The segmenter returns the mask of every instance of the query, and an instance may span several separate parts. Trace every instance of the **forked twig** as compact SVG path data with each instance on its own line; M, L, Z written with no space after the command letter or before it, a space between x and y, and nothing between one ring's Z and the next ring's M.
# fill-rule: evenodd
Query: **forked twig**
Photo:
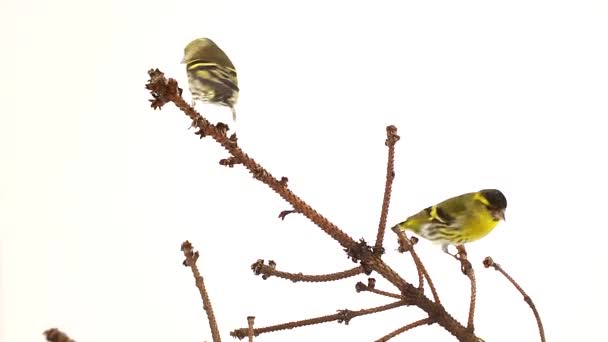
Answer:
M339 323L349 324L350 320L356 317L375 313L385 311L406 305L409 305L404 301L400 300L395 302L380 306L371 308L352 311L347 309L343 310L339 310L336 314L329 315L303 320L254 329L254 336L257 336L261 334L276 331L317 324L333 321L337 321ZM248 335L247 334L248 328L235 329L229 334L232 336L241 339Z
M499 272L520 292L523 297L525 302L529 305L532 310L536 320L539 331L540 338L542 342L545 342L545 335L543 325L538 311L530 296L526 293L523 289L499 264L494 262L492 258L488 256L484 259L483 264L486 268L492 267Z
M196 262L199 256L199 253L194 251L192 244L188 240L182 243L181 249L185 256L184 265L191 268L193 275L195 279L195 283L200 293L203 303L203 307L207 315L213 339L214 342L220 342L221 340L217 323L215 318L210 300L204 284L203 278L198 269Z
M432 319L428 318L426 318L414 322L400 328L399 328L392 332L384 336L377 340L375 341L378 342L385 342L402 333L409 330L422 325L434 323Z
M419 289L423 290L424 283L424 279L426 279L432 292L433 298L436 303L440 303L439 297L433 282L424 265L420 259L415 251L412 241L408 238L404 231L401 230L397 227L393 227L393 231L397 234L399 241L400 246L400 250L407 251L411 254L417 269L419 280Z

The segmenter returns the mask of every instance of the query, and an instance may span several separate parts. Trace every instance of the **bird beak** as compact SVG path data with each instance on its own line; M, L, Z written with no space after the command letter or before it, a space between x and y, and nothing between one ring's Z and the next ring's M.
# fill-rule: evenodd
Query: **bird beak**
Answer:
M180 63L180 64L184 64L185 62L185 55L184 57Z
M505 214L505 210L501 210L498 212L498 216L501 220L506 221Z

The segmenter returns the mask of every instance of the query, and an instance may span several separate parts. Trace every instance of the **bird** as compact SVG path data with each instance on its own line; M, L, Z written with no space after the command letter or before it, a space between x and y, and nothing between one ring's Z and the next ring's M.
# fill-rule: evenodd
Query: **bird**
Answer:
M444 252L456 257L447 250L449 245L461 245L481 239L491 232L500 221L504 221L507 202L506 198L500 190L494 189L484 189L479 191L463 194L443 201L435 205L430 206L411 216L393 227L402 231L411 231L418 235L441 245Z
M184 56L181 63L186 65L186 69L189 88L192 95L192 105L194 108L195 100L217 104L229 107L232 111L233 120L236 120L236 112L234 107L238 99L239 91L236 69L231 61L221 48L209 38L197 38L188 43L184 50Z

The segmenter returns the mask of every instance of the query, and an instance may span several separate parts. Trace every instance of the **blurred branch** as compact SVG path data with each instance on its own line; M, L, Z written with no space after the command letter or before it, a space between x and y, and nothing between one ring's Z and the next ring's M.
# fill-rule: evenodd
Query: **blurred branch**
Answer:
M230 167L230 168L234 167L234 165L240 164L240 162L237 158L233 157L230 157L222 159L219 162L220 165Z
M419 326L427 324L432 324L433 320L429 318L425 318L414 322L409 324L394 331L388 334L377 340L375 341L378 342L385 342L398 335L404 332Z
M383 252L383 241L385 233L387 217L390 203L392 188L392 184L395 176L394 167L394 147L396 143L400 138L397 134L397 128L392 125L386 128L387 138L385 144L388 148L387 170L385 187L381 212L379 225L374 249L377 253L382 254Z
M335 314L297 321L266 327L258 328L254 329L254 336L257 336L261 334L276 331L317 324L333 321L337 321L339 323L349 324L350 320L356 317L375 313L385 311L409 304L404 301L400 300L395 302L388 304L372 308L352 311L347 309L340 310ZM247 328L240 328L242 329L237 329L231 332L231 336L241 339L247 336Z
M248 325L248 342L253 342L254 332L254 323L255 317L253 316L249 316L247 317Z
M537 311L536 307L531 298L523 289L499 264L494 262L492 258L488 256L484 259L483 264L486 268L492 267L503 275L521 294L524 298L524 301L529 305L532 310L536 320L539 331L541 342L546 342L545 337L543 325L538 311Z
M182 243L181 249L186 259L184 260L183 264L191 269L195 279L195 283L199 291L203 301L203 307L207 315L213 339L214 342L220 342L221 340L217 323L215 318L210 300L204 284L203 278L198 269L196 263L198 259L199 255L198 251L194 251L192 245L188 240Z
M43 332L48 342L75 342L75 340L71 339L67 334L56 328L52 328Z
M272 276L290 280L293 282L326 282L339 280L354 276L363 273L363 267L359 266L345 271L320 275L305 275L301 273L291 273L275 270L276 264L273 260L269 261L269 265L265 265L263 260L259 258L251 267L256 276L261 274L264 280Z

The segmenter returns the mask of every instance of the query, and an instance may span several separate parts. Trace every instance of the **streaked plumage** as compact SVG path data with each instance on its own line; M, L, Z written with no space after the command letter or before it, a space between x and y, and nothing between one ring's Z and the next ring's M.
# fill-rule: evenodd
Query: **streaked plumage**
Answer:
M224 105L232 109L233 119L236 119L236 112L234 107L238 99L239 90L236 69L228 57L211 39L205 38L198 38L189 43L184 50L184 56L182 62L186 64L186 67L190 90L193 98L193 103L196 100Z
M451 198L433 206L428 207L395 226L402 230L408 230L427 239L442 245L442 249L447 253L447 245L459 245L481 239L494 229L500 220L504 220L504 214L507 204L506 197L497 189L486 189L477 192L469 193Z

